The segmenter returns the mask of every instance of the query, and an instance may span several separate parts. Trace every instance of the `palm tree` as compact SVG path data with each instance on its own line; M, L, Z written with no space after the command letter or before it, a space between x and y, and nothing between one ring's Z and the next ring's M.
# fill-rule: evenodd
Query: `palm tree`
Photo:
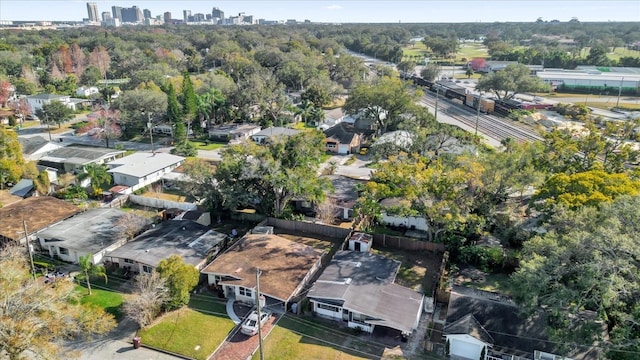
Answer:
M79 265L81 270L84 275L82 276L86 281L88 289L88 294L91 295L92 293L90 281L90 276L96 276L103 277L106 283L108 280L105 267L102 265L96 265L90 260L93 258L93 254L89 254L79 258Z
M111 181L111 175L107 171L106 166L97 164L90 164L85 167L84 172L78 175L78 180L83 181L89 178L93 196L98 195L101 191L103 185L108 185Z

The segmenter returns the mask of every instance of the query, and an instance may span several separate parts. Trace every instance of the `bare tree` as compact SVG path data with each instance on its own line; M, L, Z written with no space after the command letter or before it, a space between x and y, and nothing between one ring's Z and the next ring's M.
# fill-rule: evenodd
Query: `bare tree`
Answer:
M149 220L141 216L139 216L133 213L127 213L120 217L117 222L116 226L121 229L122 233L126 235L127 240L131 240L138 234L143 231L146 226L149 225Z
M0 292L2 299L0 309L0 359L21 359L26 357L34 359L68 358L68 351L61 346L61 339L80 336L89 337L94 334L104 334L116 326L112 316L99 307L80 304L74 283L65 278L56 279L54 286L33 278L27 265L26 254L23 247L8 245L0 250Z
M338 211L338 207L335 199L331 197L327 197L323 202L318 204L316 208L316 214L317 212L316 218L322 222L326 224L331 224L336 217L337 211Z
M164 305L169 299L169 289L165 280L158 272L154 271L151 274L143 273L139 275L135 278L135 288L132 295L126 301L123 308L126 316L136 322L142 328L150 324L160 313Z

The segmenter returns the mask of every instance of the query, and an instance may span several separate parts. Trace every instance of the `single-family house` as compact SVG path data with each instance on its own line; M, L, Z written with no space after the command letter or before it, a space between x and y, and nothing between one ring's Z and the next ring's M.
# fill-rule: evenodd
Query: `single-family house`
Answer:
M88 87L79 87L76 91L76 95L78 96L89 97L92 95L99 94L99 90L98 87L92 86Z
M461 360L478 360L484 349L485 356L494 359L503 359L519 357L526 359L561 359L566 360L575 359L594 360L600 358L600 349L596 347L578 347L568 351L561 349L563 345L549 340L547 333L547 322L543 313L535 314L528 318L523 315L518 307L508 298L496 293L481 291L460 286L454 286L451 292L443 333L444 341L449 343L449 355L453 358ZM605 324L601 335L605 341L608 337ZM596 316L586 312L580 316ZM566 330L570 331L571 325Z
M208 132L210 139L215 141L230 142L235 142L244 140L248 139L253 135L261 131L261 127L253 124L223 124L225 125L220 125L209 128Z
M340 123L324 131L325 137L326 137L325 144L326 151L339 154L349 154L358 152L362 141L362 134L357 132L353 126L345 123Z
M214 231L208 227L189 220L167 220L139 235L132 240L105 255L104 259L116 267L127 268L134 273L149 273L158 266L161 261L174 255L180 255L184 262L201 270L211 257L215 255L223 245L227 235Z
M265 298L267 304L275 302L285 305L303 289L321 266L322 252L316 248L289 240L274 234L247 234L235 243L231 247L203 269L202 273L207 275L209 285L216 287L223 292L225 297L234 298L238 301L255 304L256 270L260 269L260 292Z
M41 136L34 136L32 137L19 137L18 139L21 145L24 159L28 161L37 161L48 153L63 147L60 143L53 142L48 140Z
M410 132L403 130L397 130L382 134L375 142L371 147L373 151L384 153L397 153L401 151L410 152L410 149L413 144L414 135Z
M46 196L39 196L37 197L32 197L4 206L0 210L0 240L24 242L25 236L25 228L29 235L46 228L78 213L81 211L78 207L57 198Z
M359 197L357 190L358 184L365 184L365 181L354 179L353 178L340 175L328 175L324 176L329 179L333 186L333 191L326 196L332 201L336 208L336 216L343 220L347 220L353 218L354 208Z
M44 166L58 170L59 173L79 173L83 172L86 165L93 164L103 164L113 160L123 155L126 151L108 148L77 145L70 145L49 152L40 158L38 165Z
M105 253L112 251L126 243L131 233L140 233L150 225L150 221L139 216L137 220L126 219L129 216L137 216L115 208L99 208L88 210L65 220L37 233L36 235L41 249L46 252L52 257L56 257L67 262L78 263L80 257L92 254L91 262L95 264L100 263ZM135 226L131 229L124 229L129 226Z
M378 255L367 252L346 250L348 251L338 251L307 294L312 306L313 311L320 316L339 321L346 322L349 328L358 328L366 332L371 333L378 327L394 330L406 336L416 329L423 310L424 296L414 290L395 284L396 275L400 267L400 262Z
M282 127L269 127L258 132L252 135L251 136L252 140L259 144L263 144L267 142L271 138L296 135L301 131Z
M57 101L61 103L75 111L76 109L76 101L72 101L71 97L68 95L61 95L45 93L41 93L43 94L31 95L25 97L33 113L34 113L38 110L42 109L43 105L48 105L53 101Z
M106 165L109 167L108 172L112 174L113 178L115 184L128 186L134 191L141 188L161 180L164 175L171 172L183 163L186 158L166 153L157 153L139 152L112 161Z

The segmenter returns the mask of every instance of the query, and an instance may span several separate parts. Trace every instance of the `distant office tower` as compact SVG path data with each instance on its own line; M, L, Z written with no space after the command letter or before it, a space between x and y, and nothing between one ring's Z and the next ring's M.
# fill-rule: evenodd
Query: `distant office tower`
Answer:
M94 2L89 2L85 5L87 6L88 16L89 21L94 22L99 22L100 20L98 16L98 11L97 4Z
M223 20L224 18L224 12L218 8L216 7L214 7L212 11L212 18L214 19Z
M121 14L122 18L121 19L122 23L137 23L141 22L143 18L142 15L142 11L136 6L134 6L130 8L122 8L121 10Z
M102 12L102 21L105 22L112 18L112 14L110 12L106 11L107 12Z
M143 12L144 19L149 19L153 16L151 16L151 11L148 9L144 9Z
M191 11L189 10L183 10L183 20L185 23L189 21L189 19L191 16Z
M170 23L172 19L172 17L171 12L165 12L164 15L164 22L166 23Z
M243 21L243 23L248 24L253 24L254 22L254 16L252 15L248 15L250 16L244 16Z
M201 22L205 21L205 15L201 13L195 13L191 18L192 21L195 22Z
M116 18L122 20L122 8L118 6L112 6L112 12L113 18Z

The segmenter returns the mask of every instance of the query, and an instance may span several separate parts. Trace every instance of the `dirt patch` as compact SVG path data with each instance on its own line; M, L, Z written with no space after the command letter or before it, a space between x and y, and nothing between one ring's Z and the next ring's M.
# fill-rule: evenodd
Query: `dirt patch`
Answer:
M374 245L373 253L385 256L401 262L401 266L396 277L396 283L423 293L428 296L431 296L437 284L439 277L439 271L443 254L429 251L410 251L385 248L378 248Z
M321 250L330 250L334 246L343 240L338 239L322 240L317 238L306 236L310 234L282 232L276 230L275 233L279 236L291 241L309 246Z

